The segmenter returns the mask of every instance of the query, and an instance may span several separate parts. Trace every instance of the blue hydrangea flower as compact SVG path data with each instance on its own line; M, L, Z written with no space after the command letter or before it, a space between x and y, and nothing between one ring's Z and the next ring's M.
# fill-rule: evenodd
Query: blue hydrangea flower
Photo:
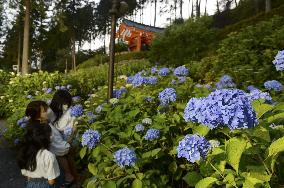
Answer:
M159 138L160 136L160 131L157 129L151 129L147 130L145 137L144 135L145 140L151 141Z
M148 84L153 85L157 84L158 80L158 78L154 76L149 76L151 77L145 77L143 82L146 86Z
M283 90L283 87L281 83L275 80L270 80L272 81L266 81L264 84L265 88L269 90L272 90L279 91Z
M78 117L83 115L83 109L82 105L74 105L76 106L72 106L71 109L70 114L71 112L71 116Z
M166 76L170 73L170 69L168 68L161 68L160 70L159 68L158 75L161 76Z
M122 89L114 90L113 93L113 97L119 99L123 94L127 92L127 89L125 88L120 88Z
M135 131L138 132L144 131L145 127L141 124L137 124L135 127Z
M69 83L66 87L68 90L72 88L72 85L70 84Z
M186 77L178 77L178 82L180 83L184 83L186 81Z
M93 112L89 112L85 115L88 117L88 122L91 124L95 122L97 118L97 117Z
M186 135L179 143L179 144L177 148L177 154L178 158L186 158L189 162L193 163L200 160L201 158L204 159L207 157L208 152L211 148L211 146L209 142L203 137L198 135Z
M236 87L236 84L234 83L232 78L228 75L224 75L224 76L220 78L219 83L218 81L216 85L217 89L229 88L233 88Z
M220 126L227 126L231 129L238 129L251 128L258 124L258 122L255 111L253 109L251 104L251 100L248 98L246 93L241 90L235 89L223 89L221 90L217 90L211 93L208 97L204 98L192 98L188 103L184 111L184 118L186 122L191 121L196 123L200 123L206 125L211 129L216 128Z
M265 101L265 103L271 104L272 102L272 98L269 93L265 92L260 91L262 90L255 89L253 90L248 94L247 93L248 98L252 101L260 99L264 99Z
M141 86L144 82L144 77L143 77L140 75L135 75L132 79L131 77L132 80L131 85L132 83L133 87L137 87Z
M100 104L95 110L97 114L100 114L103 108L102 104L101 106Z
M211 89L213 87L209 84L205 84L204 87L207 89Z
M51 89L53 88L48 88L46 91L47 94L51 94L53 90Z
M122 168L128 166L134 166L137 159L135 152L135 151L126 147L124 148L119 150L114 153L114 159L118 166L120 166Z
M27 97L28 99L32 99L34 97L32 95L28 95Z
M143 99L147 102L151 102L155 99L153 97L149 96L148 96Z
M177 67L174 71L174 75L179 76L188 76L189 74L189 73L188 69L184 66L181 66Z
M72 96L72 101L75 102L81 101L79 100L81 99L80 96L74 96L73 98Z
M251 85L247 87L247 90L250 92L254 90L258 90L255 86Z
M157 66L153 67L151 69L151 74L156 74L154 73L158 72Z
M277 71L283 71L284 69L284 51L279 51L274 60L273 59L273 63L275 66Z
M175 89L171 88L166 88L166 89L159 93L159 98L161 105L167 105L171 102L175 102L177 98L177 95Z
M21 128L25 128L27 126L29 118L25 116L25 117L22 118L17 121L17 125L21 127Z
M95 148L100 141L101 137L101 135L98 131L90 129L89 129L87 130L86 130L82 136L82 146L86 146L90 149L91 149Z

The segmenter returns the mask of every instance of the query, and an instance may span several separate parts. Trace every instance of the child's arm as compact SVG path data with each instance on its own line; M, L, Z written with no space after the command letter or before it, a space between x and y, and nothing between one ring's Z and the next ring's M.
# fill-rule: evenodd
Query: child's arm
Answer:
M49 185L54 185L55 183L55 179L51 179L53 180L48 180Z

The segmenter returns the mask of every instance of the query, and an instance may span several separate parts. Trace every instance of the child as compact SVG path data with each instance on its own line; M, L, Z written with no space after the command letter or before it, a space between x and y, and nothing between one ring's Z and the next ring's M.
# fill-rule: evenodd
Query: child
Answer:
M48 117L50 121L56 129L57 128L61 133L63 138L69 142L72 142L72 137L74 133L74 129L75 117L72 117L70 112L72 112L70 108L72 104L72 95L66 90L58 90L54 95L52 100L50 104L50 108L48 111ZM72 175L73 174L75 177L76 173L72 154L68 156L68 161L72 171ZM65 175L66 182L67 181L71 182L75 179L71 174L71 173L69 173ZM72 148L70 152L72 153Z
M64 141L61 134L53 125L49 124L49 126L51 129L51 143L49 149L53 154L55 154L60 165L64 170L65 181L67 175L67 181L69 182L65 183L61 182L63 186L68 187L70 184L70 177L69 180L70 174L70 170L68 162L66 156L64 156L68 154L70 148L70 144L68 142ZM42 123L44 122L48 122L47 112L48 108L48 105L43 101L33 101L28 104L26 111L26 116L30 117L29 122L30 122L28 126L27 125L27 130L31 128L36 122ZM71 182L73 181L73 177L71 174Z
M55 179L60 175L60 171L55 155L48 150L50 145L51 129L47 124L41 124L38 122L33 122L33 123L26 132L24 136L23 142L22 142L18 157L18 161L17 161L23 175L27 177L27 183L26 188L49 188L54 187L55 183Z

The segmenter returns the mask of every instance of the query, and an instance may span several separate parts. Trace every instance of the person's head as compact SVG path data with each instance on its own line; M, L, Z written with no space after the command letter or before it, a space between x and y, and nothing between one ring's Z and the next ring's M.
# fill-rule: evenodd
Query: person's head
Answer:
M27 106L25 113L26 116L30 118L30 122L37 122L35 121L43 122L47 122L48 118L47 116L47 112L48 106L46 102L42 101L31 101Z
M60 118L65 110L69 108L72 104L72 95L66 90L58 90L54 95L52 100L50 104L50 106L51 110L55 113L56 117L56 121Z
M17 161L20 168L22 169L26 169L30 171L34 171L36 168L36 158L38 151L44 149L48 149L50 145L51 129L51 128L48 124L44 124L38 123L26 130L19 152Z

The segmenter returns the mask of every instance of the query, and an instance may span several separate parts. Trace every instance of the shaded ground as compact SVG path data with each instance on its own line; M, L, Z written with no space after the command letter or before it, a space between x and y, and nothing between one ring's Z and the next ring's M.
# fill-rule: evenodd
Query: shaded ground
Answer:
M5 142L1 136L0 137L0 188L24 188L25 186L25 180L23 176L21 175L20 170L17 165L16 162L16 152L9 148L7 143ZM5 127L5 122L1 120L0 121L0 136Z

